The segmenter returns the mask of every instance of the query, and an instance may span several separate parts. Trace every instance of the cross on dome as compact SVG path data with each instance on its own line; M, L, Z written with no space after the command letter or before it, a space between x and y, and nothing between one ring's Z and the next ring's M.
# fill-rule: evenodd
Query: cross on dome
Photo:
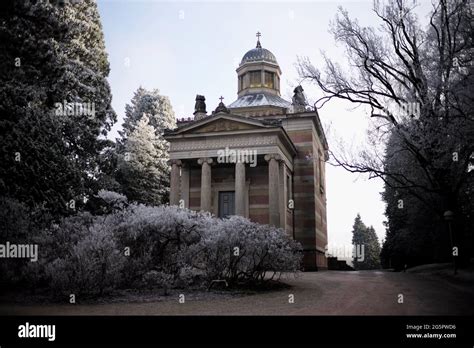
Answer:
M261 34L259 31L256 33L257 40L257 44L256 48L261 48L260 38Z

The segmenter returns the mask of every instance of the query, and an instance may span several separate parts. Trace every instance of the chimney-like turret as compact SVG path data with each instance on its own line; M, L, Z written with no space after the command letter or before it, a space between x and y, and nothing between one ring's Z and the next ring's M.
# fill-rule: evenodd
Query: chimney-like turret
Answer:
M195 98L196 103L195 104L194 119L197 120L198 120L208 116L207 115L205 100L205 97L201 95L196 95L196 100Z

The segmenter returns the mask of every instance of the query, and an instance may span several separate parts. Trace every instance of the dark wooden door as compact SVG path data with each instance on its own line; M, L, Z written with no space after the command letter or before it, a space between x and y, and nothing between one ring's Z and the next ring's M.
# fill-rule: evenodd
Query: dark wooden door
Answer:
M235 192L233 191L222 191L220 192L219 193L219 208L218 215L220 218L224 218L229 216L230 215L235 215Z

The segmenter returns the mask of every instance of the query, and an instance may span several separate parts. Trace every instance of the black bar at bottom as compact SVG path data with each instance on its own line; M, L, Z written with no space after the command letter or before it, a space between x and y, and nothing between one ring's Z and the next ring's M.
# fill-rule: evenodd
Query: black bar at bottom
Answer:
M171 316L35 316L28 317L19 316L0 316L0 348L9 348L17 345L52 346L60 344L94 344L101 345L108 344L136 346L146 344L187 344L191 345L206 344L228 345L233 343L242 344L317 344L402 344L430 346L441 344L449 346L459 345L472 347L474 342L473 317L463 316L448 316L444 317L422 316L411 317L405 316L360 316L356 317L338 316ZM55 340L50 343L47 338L19 338L19 327L27 323L37 325L55 325ZM435 338L433 334L448 334L452 337ZM407 335L420 334L429 336L407 337Z

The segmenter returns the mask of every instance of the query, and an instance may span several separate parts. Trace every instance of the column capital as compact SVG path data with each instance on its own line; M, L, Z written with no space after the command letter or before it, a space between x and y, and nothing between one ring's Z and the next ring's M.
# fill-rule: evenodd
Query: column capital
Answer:
M264 159L268 162L272 159L273 159L277 161L282 161L282 159L280 155L278 154L268 154L264 156Z
M213 159L208 157L202 157L204 158L199 158L198 161L197 161L199 165L201 165L205 163L210 164L214 163L213 162Z

